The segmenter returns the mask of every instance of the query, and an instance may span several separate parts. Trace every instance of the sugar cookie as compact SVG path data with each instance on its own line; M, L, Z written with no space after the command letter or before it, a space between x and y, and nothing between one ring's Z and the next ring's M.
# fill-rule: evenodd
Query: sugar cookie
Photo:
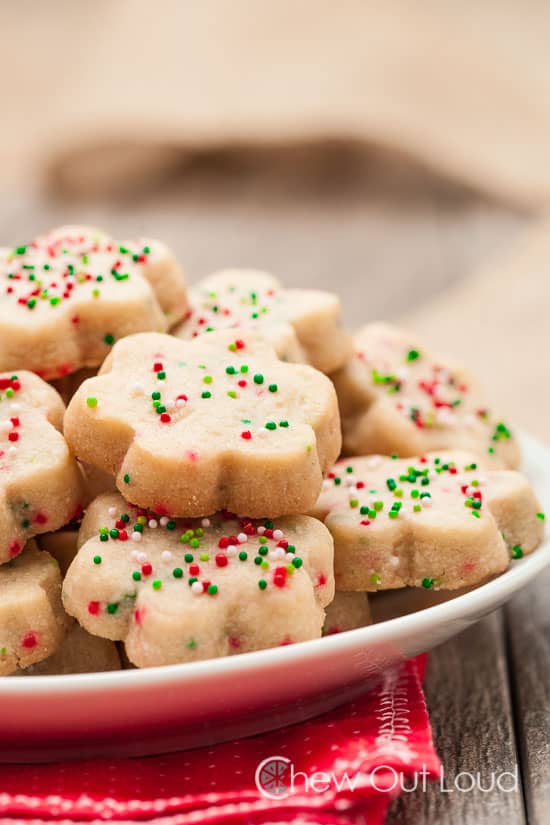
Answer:
M68 621L61 604L61 577L58 565L47 552L39 551L32 540L19 557L8 563L0 566L0 675L10 675L19 667L26 668L51 656L61 644L64 638Z
M173 256L161 242L144 240L119 244L99 230L87 227L65 226L39 237L27 244L0 251L0 370L29 369L47 379L58 378L83 368L100 365L115 340L132 333L151 330L165 331L182 318L187 311L187 298L183 276Z
M212 330L230 328L247 330L255 329L266 337L283 360L308 363L327 374L345 365L352 353L351 338L341 327L341 302L335 294L318 290L284 289L276 278L262 271L242 269L229 269L214 273L190 288L189 297L191 307L190 316L175 330L178 337L188 339Z
M114 640L124 640L129 660L140 667L184 662L250 651L320 637L326 607L334 593L332 537L321 522L306 516L286 517L276 521L241 519L226 513L199 520L176 520L130 506L118 493L99 496L86 511L79 537L80 548L67 574L63 586L64 608L89 632Z
M515 471L481 469L474 454L448 451L410 459L395 459L379 456L357 457L339 461L325 481L323 491L311 513L325 522L335 540L335 577L338 590L371 591L409 586L450 590L478 583L506 569L510 561L534 550L542 539L544 516L526 477Z
M116 476L117 487L129 501L168 515L203 516L224 508L254 517L300 514L313 505L320 490L322 475L337 457L341 439L336 396L330 379L308 365L282 363L268 344L254 333L246 332L237 338L231 329L184 341L168 335L140 334L117 342L100 375L83 383L73 398L65 415L65 436L79 459Z
M78 466L60 432L65 407L54 389L33 373L21 371L17 373L0 374L0 564L18 555L29 538L38 534L57 529L71 520L81 509L84 502L83 482Z
M515 468L519 463L519 448L508 426L488 410L472 377L461 367L435 357L406 332L384 323L372 323L359 330L354 339L355 355L347 365L333 376L341 410L345 453L352 455L381 454L405 456L419 455L429 450L450 449L473 450L481 456L489 456L493 466Z

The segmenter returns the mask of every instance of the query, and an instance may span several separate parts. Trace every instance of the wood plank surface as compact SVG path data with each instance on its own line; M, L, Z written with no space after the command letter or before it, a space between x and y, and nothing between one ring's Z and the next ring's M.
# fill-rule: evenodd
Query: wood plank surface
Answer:
M516 730L524 780L529 825L547 825L550 821L550 616L549 604L550 584L550 571L546 570L534 584L518 594L505 608L506 625L508 645L508 664L510 674L516 722Z

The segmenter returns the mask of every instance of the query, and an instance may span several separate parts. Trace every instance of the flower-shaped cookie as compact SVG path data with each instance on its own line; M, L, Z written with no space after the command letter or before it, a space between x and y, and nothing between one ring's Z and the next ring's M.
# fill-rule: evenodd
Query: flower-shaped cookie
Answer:
M190 288L189 297L191 308L190 315L175 332L179 337L188 339L209 331L229 328L258 330L271 342L280 358L284 360L308 363L327 374L343 366L352 355L351 338L341 327L341 308L339 298L332 293L316 290L284 289L276 278L263 271L246 270L225 270L212 274Z
M334 599L326 609L325 620L323 630L323 635L329 635L346 631L369 625L372 621L368 598L366 592L356 592L336 591Z
M68 623L61 601L61 577L57 563L47 552L39 551L33 542L29 542L24 553L9 563L0 566L0 675L8 675L16 671L18 667L25 668L52 655L63 641Z
M183 276L172 254L159 242L147 240L117 243L99 230L85 227L66 226L39 237L25 245L0 250L0 370L30 369L48 380L69 374L81 368L99 365L108 353L114 341L131 333L153 330L165 331L187 313L187 299Z
M286 517L276 521L241 519L227 513L200 520L175 520L128 505L119 493L101 495L88 507L79 536L80 549L68 572L63 585L63 599L66 610L90 633L114 640L124 640L129 660L140 667L169 664L245 652L320 637L325 607L334 597L332 538L322 523L307 516Z
M79 468L60 432L65 408L57 392L39 377L29 372L22 371L17 373L0 373L0 564L18 555L28 539L37 534L58 529L72 519L81 509L84 502L83 482Z
M340 590L374 591L409 586L442 589L454 589L475 584L506 569L511 559L532 552L542 540L544 518L532 489L524 476L515 471L481 469L474 453L455 452L431 453L414 459L395 459L379 456L357 457L339 461L324 482L323 491L311 514L323 520L334 537L336 586Z
M172 516L204 516L224 508L254 517L302 513L313 505L321 488L322 475L337 457L341 440L336 396L330 379L308 365L282 363L268 344L255 333L215 332L188 342L167 335L143 334L129 337L117 343L98 376L83 383L73 398L65 416L65 436L79 459L115 475L117 487L129 501Z
M71 625L63 641L56 651L46 659L23 669L19 669L12 675L21 676L56 675L113 671L121 669L121 661L116 645L111 641L89 634L76 622L69 620Z
M395 327L380 322L364 326L354 337L355 357L333 377L339 400L346 453L362 455L379 453L388 455L413 456L430 450L447 449L473 450L481 456L490 456L493 467L517 467L519 463L519 448L508 427L487 409L472 378L463 368L434 357L407 333Z

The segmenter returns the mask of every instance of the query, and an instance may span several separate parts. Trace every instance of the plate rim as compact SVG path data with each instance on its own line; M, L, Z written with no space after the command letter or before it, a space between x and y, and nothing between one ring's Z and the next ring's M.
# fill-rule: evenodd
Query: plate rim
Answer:
M390 631L392 640L399 640L402 636L428 629L439 620L443 623L452 622L475 613L494 610L550 564L550 537L547 533L539 547L526 557L512 562L505 572L477 588L448 601L374 624L290 645L200 661L145 668L95 673L47 675L38 675L27 679L8 676L0 676L0 699L16 694L21 697L29 694L92 693L105 691L138 690L146 686L177 683L180 687L202 681L206 678L225 678L259 669L284 667L297 658L303 663L336 652L343 654L360 646L381 643ZM537 462L547 476L550 487L550 448L537 438L521 432L519 439L524 457L535 452L543 453Z

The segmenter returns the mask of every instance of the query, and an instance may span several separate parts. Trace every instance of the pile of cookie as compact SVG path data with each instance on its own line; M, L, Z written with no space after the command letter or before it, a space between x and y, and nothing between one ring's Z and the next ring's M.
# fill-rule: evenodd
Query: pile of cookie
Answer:
M212 275L188 290L176 259L162 243L145 238L120 242L93 228L67 226L0 254L0 674L61 673L174 664L289 644L369 623L368 593L395 588L454 589L480 584L541 543L544 518L529 482L516 470L520 453L510 428L487 408L481 392L465 369L432 355L406 333L386 324L370 324L353 337L341 328L339 298L323 291L284 289L276 279L259 271L228 270Z

